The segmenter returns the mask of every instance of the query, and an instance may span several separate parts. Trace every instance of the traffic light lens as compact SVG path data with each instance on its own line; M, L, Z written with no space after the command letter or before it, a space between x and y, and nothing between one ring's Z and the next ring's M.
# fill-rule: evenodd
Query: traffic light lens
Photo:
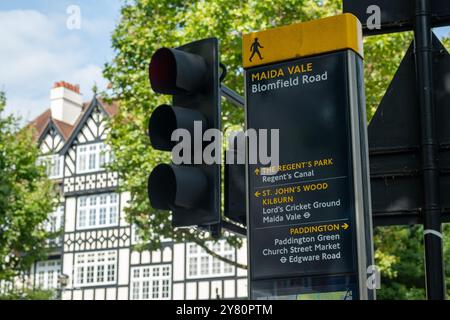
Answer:
M148 128L148 132L152 146L156 149L166 151L171 151L176 142L171 141L171 137L172 133L177 127L177 121L175 113L171 107L167 105L161 105L153 112L149 121Z
M176 129L185 129L194 137L194 127L196 122L201 124L201 128L207 128L207 121L202 113L196 110L177 107L172 107L168 105L162 105L155 109L155 110L152 114L148 124L148 133L153 147L158 150L167 151L171 151L175 145L177 141L171 141L171 136Z
M153 208L165 210L170 210L178 207L187 208L191 208L198 205L204 197L208 188L208 182L204 173L199 169L195 167L188 167L164 164L159 164L151 173L148 180L148 195Z
M154 53L149 64L149 76L151 85L153 90L158 93L175 95L179 94L194 93L200 92L209 86L211 79L206 78L207 70L207 65L203 57L190 53L175 49L161 48Z
M165 48L161 48L154 53L151 59L149 67L149 76L152 88L155 92L165 94L173 94L178 93L178 90L176 84L177 71L176 60L174 55L171 49Z
M157 165L151 173L148 180L148 194L151 205L154 209L168 210L172 209L175 202L176 190L176 181L175 174L170 165L164 164Z

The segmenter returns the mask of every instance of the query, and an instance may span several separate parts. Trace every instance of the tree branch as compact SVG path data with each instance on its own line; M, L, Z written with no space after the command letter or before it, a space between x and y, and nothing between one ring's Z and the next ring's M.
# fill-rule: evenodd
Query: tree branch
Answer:
M247 265L241 264L236 261L234 261L224 257L210 249L205 243L205 239L200 239L193 234L185 230L178 230L178 232L180 232L184 234L186 239L187 239L191 242L193 242L202 248L210 255L220 260L221 261L229 264L242 269L247 270Z
M216 258L224 262L232 265L239 268L247 270L247 265L242 264L224 257L210 249L207 245L198 239L197 238L193 238L192 241L204 249L207 253Z

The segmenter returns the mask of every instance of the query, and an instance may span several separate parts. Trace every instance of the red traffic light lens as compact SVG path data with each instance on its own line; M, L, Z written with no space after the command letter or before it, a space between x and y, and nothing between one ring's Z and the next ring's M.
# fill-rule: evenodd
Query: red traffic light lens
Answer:
M176 84L177 70L175 57L171 49L167 48L161 48L154 53L151 60L149 67L149 76L151 85L153 90L158 93L167 94L174 94L178 92Z
M153 54L149 67L149 76L151 85L153 90L158 93L175 95L176 94L195 93L201 90L208 85L208 79L204 78L207 72L207 66L205 60L201 56L175 49L161 48Z

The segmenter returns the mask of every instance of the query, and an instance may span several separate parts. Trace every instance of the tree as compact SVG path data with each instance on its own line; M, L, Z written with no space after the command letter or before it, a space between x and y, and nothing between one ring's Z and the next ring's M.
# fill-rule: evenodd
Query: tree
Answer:
M110 122L111 132L109 139L116 156L112 168L118 172L122 180L122 189L131 193L130 205L126 210L130 222L139 226L143 237L148 243L148 249L159 249L161 238L172 237L175 241L192 240L205 248L205 234L197 230L178 230L172 233L169 212L155 210L151 208L147 198L147 178L153 167L162 162L169 162L168 156L152 149L145 134L149 117L155 107L169 99L152 93L148 79L148 64L154 51L162 46L174 47L190 41L213 36L220 40L221 61L228 67L228 73L224 83L243 95L243 77L241 47L241 34L342 13L342 0L274 0L269 2L254 0L211 0L207 1L153 0L130 0L125 3L121 11L121 18L112 36L112 46L115 51L115 58L105 66L104 75L110 82L110 98L120 100L119 114ZM412 34L408 32L364 38L365 64L365 81L368 121L372 117L404 54L412 39ZM390 248L384 237L397 237L399 241L412 241L398 229L385 229L384 233L376 233L376 263L382 267L383 278L395 279L404 260L417 264L416 255L398 258L403 253L398 245ZM244 120L243 111L225 102L222 110L223 130L242 125ZM241 245L240 238L230 236L226 238L232 245ZM412 248L421 242L415 238ZM389 290L390 282L383 283Z
M140 227L143 238L148 241L151 249L159 248L161 238L170 237L176 241L193 241L218 258L227 261L210 250L205 246L206 234L198 230L188 229L172 230L169 212L155 210L151 208L147 198L147 178L153 167L162 162L169 162L168 156L152 149L145 134L148 120L153 109L163 102L167 102L167 98L153 94L150 88L148 78L148 66L152 53L158 48L164 46L174 47L193 40L214 36L220 39L221 53L221 61L229 68L225 84L243 94L243 81L241 65L241 33L299 21L307 20L339 12L339 0L323 1L325 5L320 5L320 1L306 0L302 1L278 0L263 4L257 1L220 0L210 1L161 1L145 0L130 2L123 6L121 19L112 37L112 45L116 52L115 59L105 66L104 75L111 83L113 98L120 100L120 112L111 122L111 133L109 140L112 145L116 156L112 168L118 171L123 182L122 189L131 192L130 206L126 209L130 221ZM243 111L224 103L223 116L224 130L231 126L243 124ZM229 236L226 240L233 245L239 245L243 242L239 237Z
M46 241L49 237L49 233L45 231L44 224L48 216L53 210L55 203L55 198L52 184L46 177L44 168L36 163L39 153L38 149L32 146L32 133L30 128L20 129L18 120L12 116L2 117L6 102L5 94L0 91L0 280L11 280L22 273L29 270L33 262L44 257L46 252Z

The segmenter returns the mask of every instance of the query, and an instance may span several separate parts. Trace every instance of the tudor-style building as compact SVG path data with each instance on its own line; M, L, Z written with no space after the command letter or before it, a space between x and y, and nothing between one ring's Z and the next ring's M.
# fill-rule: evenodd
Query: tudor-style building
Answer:
M50 93L50 108L30 123L35 129L37 142L42 154L40 161L46 162L48 175L61 189L61 204L49 219L48 228L55 230L62 229L62 237L49 243L53 249L48 261L37 261L31 271L30 281L34 287L58 290L62 299L224 299L245 298L247 294L247 272L212 257L200 247L191 243L174 244L170 241L163 242L161 249L156 251L135 251L132 246L139 241L132 227L125 220L124 209L130 199L129 194L116 192L119 182L117 173L105 170L105 165L114 157L105 141L108 131L106 123L108 117L113 117L118 111L118 104L108 104L95 96L88 102L84 102L78 87L62 81L55 84ZM214 251L246 265L246 249L234 249L222 240L210 246ZM64 287L59 286L61 277L67 280Z

